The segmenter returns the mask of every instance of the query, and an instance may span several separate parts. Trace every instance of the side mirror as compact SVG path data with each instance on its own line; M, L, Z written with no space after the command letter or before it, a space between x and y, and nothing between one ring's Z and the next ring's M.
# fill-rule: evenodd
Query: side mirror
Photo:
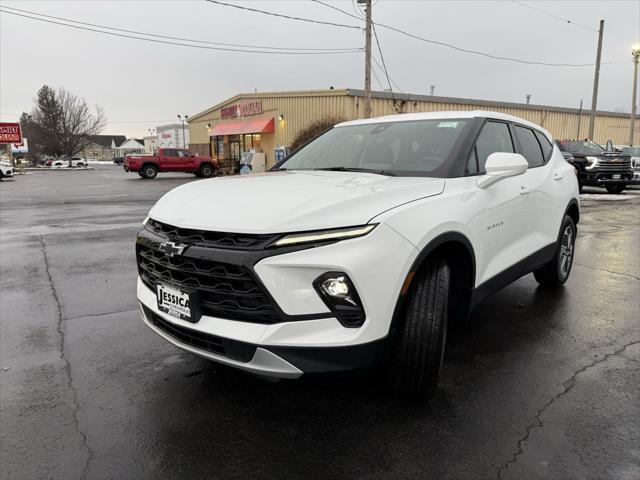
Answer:
M520 154L514 153L496 152L489 155L485 165L486 174L478 179L477 184L479 188L487 188L492 185L505 178L516 176L525 173L528 168L528 163L524 157Z

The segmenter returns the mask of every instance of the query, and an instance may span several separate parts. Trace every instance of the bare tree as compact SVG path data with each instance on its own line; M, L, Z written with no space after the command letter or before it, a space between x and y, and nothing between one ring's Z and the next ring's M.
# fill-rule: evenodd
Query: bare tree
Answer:
M330 117L320 119L310 124L301 130L300 130L291 144L289 149L294 150L307 143L331 128L335 125L344 121L344 118Z
M62 152L70 157L84 150L91 142L91 137L100 133L106 125L106 118L103 109L96 105L94 114L84 98L79 97L63 88L57 90L57 96L61 111L60 135L59 135ZM71 166L71 158L68 165Z
M69 156L69 166L73 165L70 158L86 148L90 144L92 135L98 135L106 125L107 120L103 109L97 105L93 111L84 99L61 87L56 91L45 85L39 91L35 100L36 104L31 116L31 122L44 152L49 154Z

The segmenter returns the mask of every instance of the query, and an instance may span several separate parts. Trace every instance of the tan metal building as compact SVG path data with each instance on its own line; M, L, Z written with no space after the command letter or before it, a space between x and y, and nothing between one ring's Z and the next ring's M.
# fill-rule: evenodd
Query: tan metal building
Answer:
M351 89L329 89L323 90L252 93L239 94L189 118L190 149L199 154L215 156L220 161L224 171L229 172L237 171L241 153L252 149L265 153L267 168L275 164L278 147L288 147L300 131L315 121L329 117L346 120L362 118L364 113L364 91ZM589 111L560 107L422 95L394 94L387 92L372 92L373 115L378 116L405 113L456 110L490 110L518 116L540 125L548 130L557 138L584 138L588 135ZM629 138L630 114L601 111L597 111L594 140L602 144L609 140L618 145L625 144ZM636 122L634 134L634 144L640 144L640 122Z

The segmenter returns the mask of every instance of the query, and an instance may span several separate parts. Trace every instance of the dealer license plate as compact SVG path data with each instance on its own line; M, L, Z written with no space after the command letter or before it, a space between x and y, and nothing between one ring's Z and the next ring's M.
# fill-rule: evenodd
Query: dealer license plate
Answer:
M612 177L612 179L617 180L621 178L621 175L619 174L613 174Z
M157 283L157 300L159 310L180 319L192 322L191 301L190 293L174 287L161 283Z

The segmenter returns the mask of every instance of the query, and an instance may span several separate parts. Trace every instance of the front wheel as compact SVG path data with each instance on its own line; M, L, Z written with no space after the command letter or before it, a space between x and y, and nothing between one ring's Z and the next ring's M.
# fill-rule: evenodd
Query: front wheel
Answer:
M436 388L443 360L447 330L450 283L450 267L444 260L435 258L430 260L416 273L410 293L407 299L404 323L399 331L394 353L392 369L392 377L395 388L402 394L412 397L429 396Z
M606 190L611 194L619 194L623 192L626 188L626 184L615 184L611 185L606 185Z
M207 178L213 176L214 172L214 171L213 167L209 164L202 164L200 168L198 174L199 177Z
M577 231L576 226L572 218L567 215L563 220L554 255L552 259L544 266L534 272L534 276L538 283L544 286L558 287L564 284L569 277L571 270L574 257L575 247L575 242Z
M157 175L158 170L156 166L154 165L145 165L142 169L142 177L146 179L152 179L156 177Z

